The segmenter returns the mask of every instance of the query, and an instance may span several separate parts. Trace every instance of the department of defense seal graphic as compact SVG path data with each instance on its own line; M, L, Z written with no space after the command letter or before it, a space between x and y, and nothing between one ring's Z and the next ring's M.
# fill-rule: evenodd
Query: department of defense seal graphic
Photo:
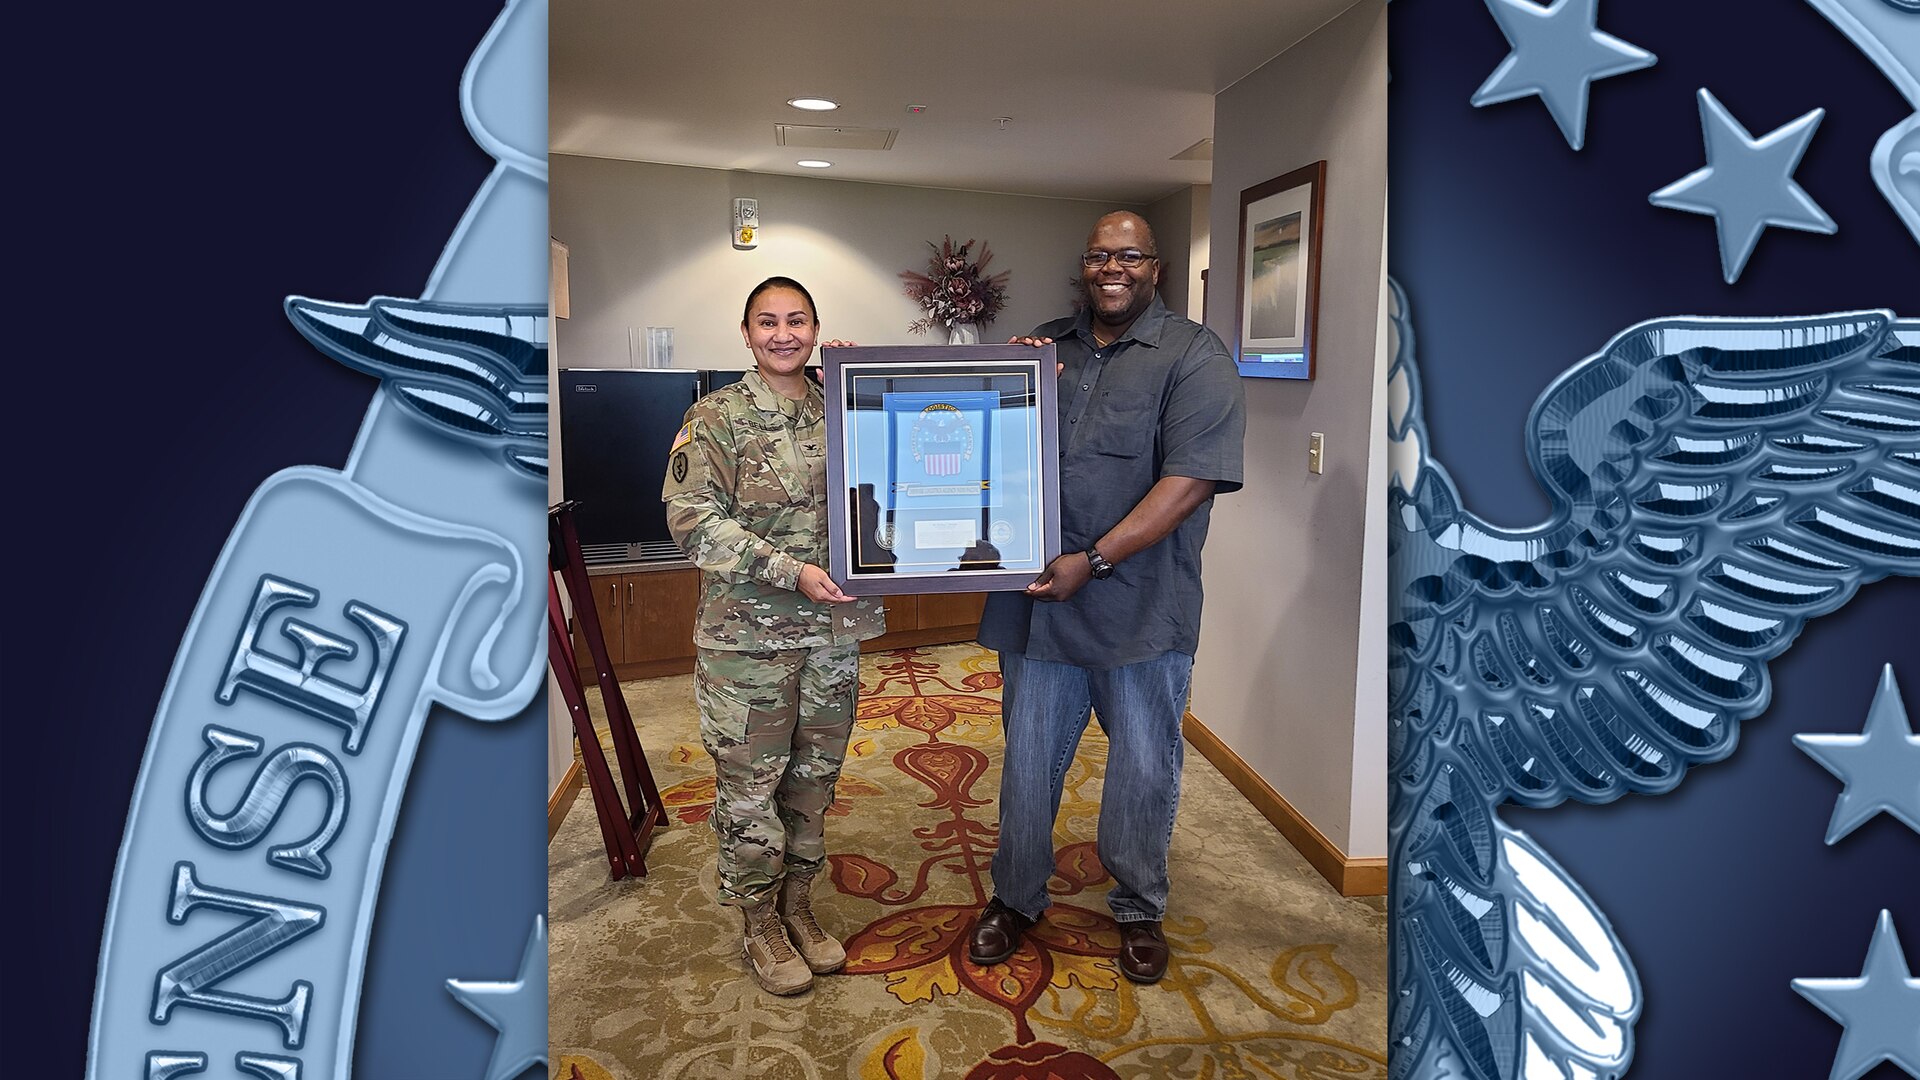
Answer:
M354 305L289 298L286 315L320 352L382 380L344 468L292 467L265 480L242 513L203 591L176 656L148 738L115 872L96 979L87 1077L169 1078L226 1068L268 1078L344 1078L352 1072L355 1027L382 872L430 710L443 725L531 717L544 677L541 508L547 463L544 95L546 3L511 0L473 54L460 85L467 129L497 163L451 236L419 299L378 298ZM526 996L486 1017L499 1031L490 1078L510 1077L544 1058L545 1001ZM529 912L527 940L545 941L539 914Z

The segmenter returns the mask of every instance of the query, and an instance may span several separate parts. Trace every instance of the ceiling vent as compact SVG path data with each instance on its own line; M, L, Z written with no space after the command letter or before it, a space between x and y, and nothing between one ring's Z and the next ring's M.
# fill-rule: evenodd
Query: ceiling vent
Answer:
M1203 138L1174 156L1169 160L1184 161L1211 161L1213 157L1213 140L1209 138Z
M890 150L899 129L884 129L786 124L776 124L776 144L780 146L831 149L866 150Z

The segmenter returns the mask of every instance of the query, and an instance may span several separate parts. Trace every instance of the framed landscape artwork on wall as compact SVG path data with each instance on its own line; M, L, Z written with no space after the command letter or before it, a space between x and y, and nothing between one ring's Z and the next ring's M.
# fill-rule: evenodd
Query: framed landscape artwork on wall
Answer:
M1306 380L1312 378L1323 233L1322 224L1326 163L1323 159L1242 191L1240 204L1234 357L1242 376Z

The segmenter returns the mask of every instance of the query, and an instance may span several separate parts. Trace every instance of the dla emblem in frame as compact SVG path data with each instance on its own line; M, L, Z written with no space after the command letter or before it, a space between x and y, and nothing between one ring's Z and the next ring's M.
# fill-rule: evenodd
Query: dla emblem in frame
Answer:
M910 449L912 457L930 478L941 478L959 475L963 465L972 460L975 448L975 434L972 426L961 411L952 404L936 403L925 407L915 420L910 433Z

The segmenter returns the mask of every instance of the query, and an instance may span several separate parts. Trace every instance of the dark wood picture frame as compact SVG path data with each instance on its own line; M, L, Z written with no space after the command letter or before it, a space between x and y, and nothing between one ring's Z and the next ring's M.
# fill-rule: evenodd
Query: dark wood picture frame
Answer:
M822 349L826 411L829 574L846 594L859 596L1021 590L1060 552L1059 461L1055 346L969 345L963 346L847 346ZM1037 410L1038 439L1029 447L1027 467L1037 489L1025 496L1033 519L1026 524L1038 546L1038 557L1022 560L1017 568L947 566L937 570L860 571L859 547L878 531L879 519L868 521L848 476L848 409L854 398L855 376L913 379L919 388L951 382L956 394L988 394L986 379L1016 374L1030 376L1032 406ZM976 545L991 537L991 508L983 501ZM878 506L879 493L875 493L873 515L885 514L902 508ZM982 491L991 480L990 474L982 478Z
M1320 160L1241 191L1238 221L1234 324L1234 358L1242 376L1306 380L1314 377L1322 253L1324 246L1324 200L1327 161ZM1263 283L1268 288L1282 289L1275 299L1292 301L1292 309L1277 312L1279 318L1294 329L1292 334L1268 336L1254 335L1249 314L1266 314L1252 312L1255 266L1250 266L1250 250L1256 246L1251 229L1277 225L1297 215L1302 236L1296 243L1303 256L1290 283Z

